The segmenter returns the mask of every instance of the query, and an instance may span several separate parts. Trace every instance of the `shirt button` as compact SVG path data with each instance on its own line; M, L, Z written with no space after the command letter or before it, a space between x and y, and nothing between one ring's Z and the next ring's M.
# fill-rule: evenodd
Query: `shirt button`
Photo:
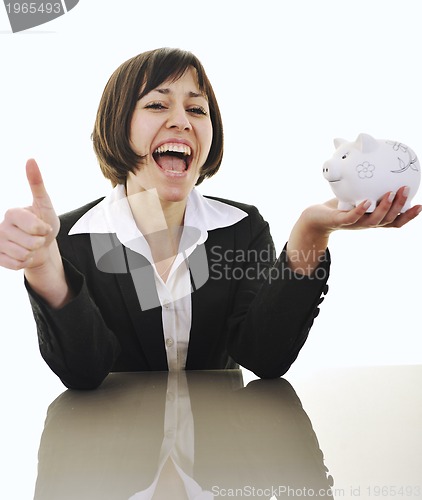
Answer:
M165 344L166 342L166 346L168 347L172 347L174 343L173 339L171 338L167 338Z
M163 305L165 309L169 309L170 303L168 300L165 300L163 303Z

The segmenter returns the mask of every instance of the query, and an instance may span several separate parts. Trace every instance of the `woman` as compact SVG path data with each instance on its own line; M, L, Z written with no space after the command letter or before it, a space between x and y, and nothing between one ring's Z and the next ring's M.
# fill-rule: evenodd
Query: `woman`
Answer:
M194 187L218 171L223 155L223 131L217 102L211 85L200 62L192 53L174 49L158 49L140 54L121 65L111 76L102 96L93 133L93 144L103 173L115 187L110 195L58 218L45 189L40 172L34 160L27 162L27 176L33 195L32 207L8 210L0 227L0 264L5 267L24 270L25 280L37 325L41 355L67 387L85 389L97 387L110 371L122 371L235 368L240 364L261 377L279 377L288 370L305 341L326 288L329 270L328 239L332 231L342 228L355 229L380 226L401 227L415 217L422 207L416 206L397 216L406 201L406 188L385 195L373 213L366 215L366 201L348 212L336 210L334 201L306 209L293 228L287 244L278 259L274 259L274 247L267 224L254 207L230 201L202 197Z

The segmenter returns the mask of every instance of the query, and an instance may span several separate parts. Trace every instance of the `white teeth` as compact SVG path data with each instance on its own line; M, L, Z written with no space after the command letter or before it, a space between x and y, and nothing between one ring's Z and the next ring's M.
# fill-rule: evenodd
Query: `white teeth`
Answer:
M186 156L190 156L191 154L191 148L188 146L184 144L176 143L166 143L157 148L154 152L156 154L162 154L170 151L184 154Z

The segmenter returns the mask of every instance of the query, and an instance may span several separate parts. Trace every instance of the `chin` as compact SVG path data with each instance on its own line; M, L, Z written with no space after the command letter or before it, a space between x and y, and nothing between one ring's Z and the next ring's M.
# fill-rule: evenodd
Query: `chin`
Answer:
M175 187L169 187L158 190L158 194L161 201L170 202L180 202L185 201L188 197L193 188L194 187L189 188Z

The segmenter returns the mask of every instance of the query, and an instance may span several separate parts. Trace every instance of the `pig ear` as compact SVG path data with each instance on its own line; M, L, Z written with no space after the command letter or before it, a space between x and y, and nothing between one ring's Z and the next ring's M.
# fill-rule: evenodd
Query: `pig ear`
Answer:
M334 141L334 145L336 149L340 147L342 145L347 142L345 139L339 138L335 138Z
M364 153L368 153L373 151L377 148L378 144L377 140L375 139L371 136L367 134L363 133L360 133L356 140L356 144L359 150L360 150Z

